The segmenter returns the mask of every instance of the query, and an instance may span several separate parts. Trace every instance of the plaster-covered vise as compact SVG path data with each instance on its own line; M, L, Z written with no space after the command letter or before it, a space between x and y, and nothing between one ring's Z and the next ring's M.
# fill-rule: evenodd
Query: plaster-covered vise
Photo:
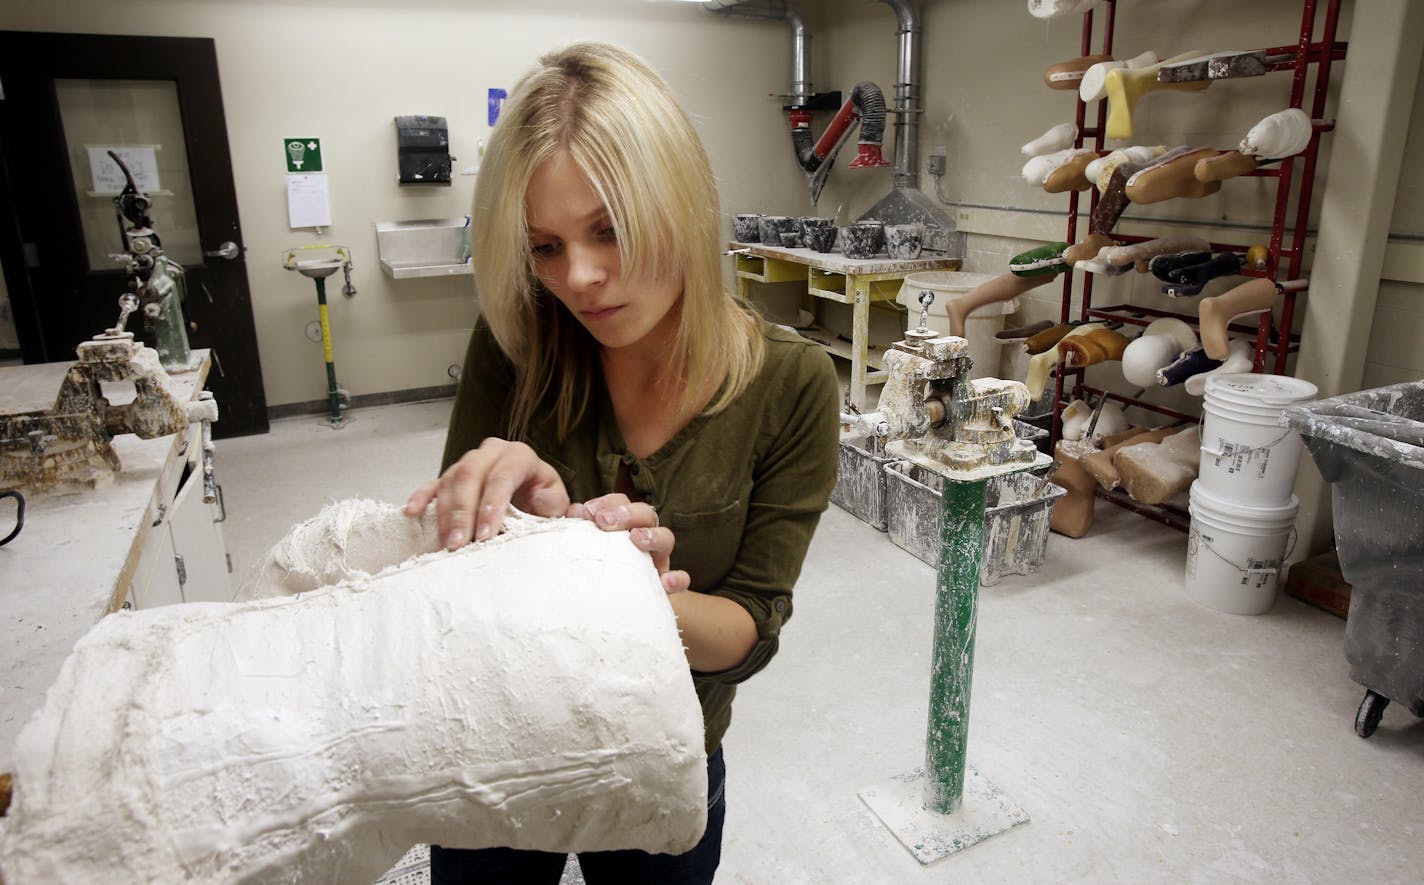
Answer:
M875 435L891 440L886 449L942 475L947 471L962 473L1020 463L1031 466L1039 455L1033 441L1018 438L1012 418L1027 408L1032 401L1022 383L991 378L967 379L971 364L968 341L958 336L942 336L927 326L927 310L933 295L927 292L922 298L921 324L884 353L884 363L889 374L875 411L859 417L864 427Z
M196 401L181 401L155 350L141 345L121 326L139 302L133 295L126 295L119 325L77 346L78 361L66 372L53 406L45 410L0 414L0 488L45 491L105 482L122 466L110 443L114 436L129 432L145 440L182 432L190 422L204 424L205 458L210 466L206 428L217 419L217 405L209 394ZM103 382L132 382L136 394L132 401L115 406L102 390Z

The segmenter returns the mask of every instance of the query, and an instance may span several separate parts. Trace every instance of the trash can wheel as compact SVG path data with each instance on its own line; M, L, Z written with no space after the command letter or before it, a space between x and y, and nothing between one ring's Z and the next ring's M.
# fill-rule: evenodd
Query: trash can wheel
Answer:
M1389 703L1389 699L1371 690L1367 690L1365 695L1359 707L1355 721L1355 731L1361 738L1369 738L1375 731L1381 720L1384 710Z

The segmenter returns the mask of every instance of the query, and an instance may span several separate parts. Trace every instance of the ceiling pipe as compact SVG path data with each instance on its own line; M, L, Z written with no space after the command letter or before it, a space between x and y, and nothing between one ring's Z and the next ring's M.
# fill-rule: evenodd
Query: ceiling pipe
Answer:
M898 20L897 80L894 85L895 109L895 134L894 187L919 188L918 157L918 134L920 109L920 24L910 3L905 0L880 0L893 8Z
M810 35L799 13L784 0L710 0L701 4L705 11L721 16L784 20L790 24L793 36L793 69L790 93L785 96L791 105L803 105L814 95L809 74Z

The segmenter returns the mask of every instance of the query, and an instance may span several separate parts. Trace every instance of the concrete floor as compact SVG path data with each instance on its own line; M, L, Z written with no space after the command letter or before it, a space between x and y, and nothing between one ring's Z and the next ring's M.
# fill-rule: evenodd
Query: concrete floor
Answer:
M923 764L935 572L834 505L815 534L778 658L740 692L726 745L729 805L721 883L1086 882L1416 882L1424 862L1424 723L1394 704L1371 740L1357 738L1351 724L1364 690L1350 680L1342 652L1343 621L1284 596L1265 617L1240 617L1209 611L1186 599L1181 585L1186 536L1099 501L1095 526L1083 540L1051 536L1043 570L1035 576L1010 576L981 594L968 761L1029 814L1031 822L926 867L917 862L856 795ZM237 574L241 577L288 528L333 499L363 495L399 502L437 467L449 402L367 408L337 432L314 416L277 421L267 436L219 441L216 461L230 515L224 529Z

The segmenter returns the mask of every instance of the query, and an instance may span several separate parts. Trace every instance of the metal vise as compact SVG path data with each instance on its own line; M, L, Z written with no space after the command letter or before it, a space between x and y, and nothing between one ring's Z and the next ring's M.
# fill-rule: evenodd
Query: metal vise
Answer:
M185 431L190 422L202 422L206 444L209 424L217 419L217 406L210 394L192 402L181 402L156 352L135 342L133 334L113 328L77 346L78 361L67 372L51 409L0 415L0 490L45 491L63 484L95 485L119 469L119 459L109 443L114 436L128 432L149 439ZM135 396L132 401L116 406L102 393L101 382L133 381Z
M1026 387L1020 382L989 378L972 380L965 377L972 364L966 339L943 335L925 327L923 322L885 353L884 363L889 375L875 412L860 417L859 423L875 435L891 440L887 450L940 474L970 474L978 471L1003 472L1005 467L1033 464L1039 453L1031 441L1018 438L1012 419L1032 403Z

